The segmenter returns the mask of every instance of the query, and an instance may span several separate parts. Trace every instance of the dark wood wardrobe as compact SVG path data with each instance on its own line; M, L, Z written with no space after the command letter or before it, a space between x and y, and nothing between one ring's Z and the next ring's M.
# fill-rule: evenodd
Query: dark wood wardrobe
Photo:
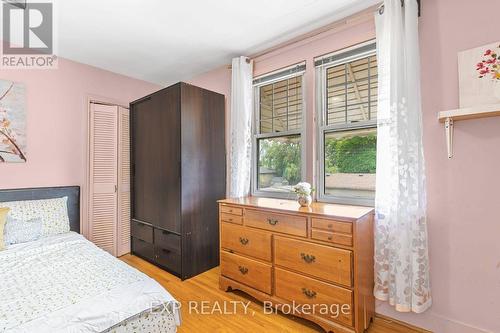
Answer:
M223 95L181 82L130 103L131 147L131 219L132 253L184 279L190 278L219 264L219 236L217 200L225 198L226 184L225 129L225 99Z

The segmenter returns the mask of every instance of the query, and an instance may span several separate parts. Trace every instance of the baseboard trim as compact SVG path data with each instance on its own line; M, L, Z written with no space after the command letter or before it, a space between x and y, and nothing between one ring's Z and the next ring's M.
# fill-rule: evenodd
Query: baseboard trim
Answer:
M415 326L410 324L390 317L377 313L375 313L375 319L380 321L384 321L388 323L393 323L399 326L401 326L407 328L413 332L416 333L432 333L434 332Z

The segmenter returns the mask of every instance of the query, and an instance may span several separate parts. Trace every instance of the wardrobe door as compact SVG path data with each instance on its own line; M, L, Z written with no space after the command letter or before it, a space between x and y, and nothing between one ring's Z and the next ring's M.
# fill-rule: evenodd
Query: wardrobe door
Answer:
M182 163L182 231L184 236L182 244L182 278L187 278L219 265L219 238L218 209L214 203L225 197L225 169L226 165L224 128L225 124L225 96L187 84L182 84L182 111L181 115L182 131L181 137L182 147L181 157Z
M117 130L118 128L117 119L118 106L113 106L96 104L92 103L90 109L90 172L89 215L89 238L95 244L113 255L116 255L116 247L117 241L116 237L117 223L117 176L118 172L117 167L117 151L118 141Z
M133 171L132 184L132 219L165 229L171 232L180 233L180 115L179 86L175 85L160 91L146 98L131 104L132 160Z
M158 182L161 189L159 197L160 211L158 226L172 232L181 233L180 201L181 199L181 164L180 159L181 147L180 138L181 128L180 89L180 85L176 85L172 87L164 90L156 96L155 102L159 112L158 124L159 140L160 144L156 146L157 150L156 155L160 172Z
M118 216L117 229L117 256L121 256L130 252L130 225L131 221L130 216L130 159L130 123L129 110L122 107L118 107L118 191L118 203L117 212Z

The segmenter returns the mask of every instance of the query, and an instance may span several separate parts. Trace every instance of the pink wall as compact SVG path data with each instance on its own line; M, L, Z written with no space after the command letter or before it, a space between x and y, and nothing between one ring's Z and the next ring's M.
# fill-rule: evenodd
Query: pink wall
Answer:
M0 163L0 188L13 188L70 185L82 185L82 208L86 206L85 194L86 160L86 143L87 99L89 95L100 96L107 100L113 100L126 105L131 101L160 88L156 85L60 58L58 69L48 70L1 70L0 79L25 83L26 91L27 123L27 163L19 164Z
M499 40L497 18L500 7L498 0L459 1L447 0L423 1L422 15L420 22L424 140L427 165L428 203L428 213L433 301L433 307L423 314L398 314L384 303L378 301L377 312L441 333L500 332L500 222L497 210L500 206L499 196L496 191L500 186L500 177L498 173L500 162L500 117L487 119L457 122L455 130L455 158L447 160L443 126L437 122L437 111L458 107L457 51L463 50ZM360 20L279 49L255 59L255 76L305 60L307 61L306 84L307 133L306 142L308 147L314 147L314 118L314 73L312 58L374 37L374 27L371 16L366 20ZM230 87L230 72L226 66L193 78L190 82L225 94L229 99ZM309 149L307 180L313 181L313 149Z
M459 1L449 0L423 1L420 36L422 72L422 91L424 118L424 139L427 167L429 234L430 240L431 274L434 302L430 311L421 315L401 315L400 319L412 321L423 326L435 327L436 332L460 333L465 332L500 332L500 221L498 211L500 200L497 191L500 186L500 177L498 173L500 161L500 118L493 118L455 122L454 158L447 160L443 128L436 120L436 113L441 110L459 108L458 87L457 52L500 40L498 25L498 15L500 4L498 0ZM394 314L383 307L385 313Z

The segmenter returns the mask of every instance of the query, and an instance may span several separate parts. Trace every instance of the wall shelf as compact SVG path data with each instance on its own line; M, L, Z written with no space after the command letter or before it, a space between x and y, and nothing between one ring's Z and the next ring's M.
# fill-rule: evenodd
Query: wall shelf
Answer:
M487 105L443 111L438 112L438 118L440 122L444 123L445 127L446 139L447 144L448 158L453 158L453 131L454 121L458 121L471 119L475 119L489 117L500 116L500 104L496 104L492 105Z

